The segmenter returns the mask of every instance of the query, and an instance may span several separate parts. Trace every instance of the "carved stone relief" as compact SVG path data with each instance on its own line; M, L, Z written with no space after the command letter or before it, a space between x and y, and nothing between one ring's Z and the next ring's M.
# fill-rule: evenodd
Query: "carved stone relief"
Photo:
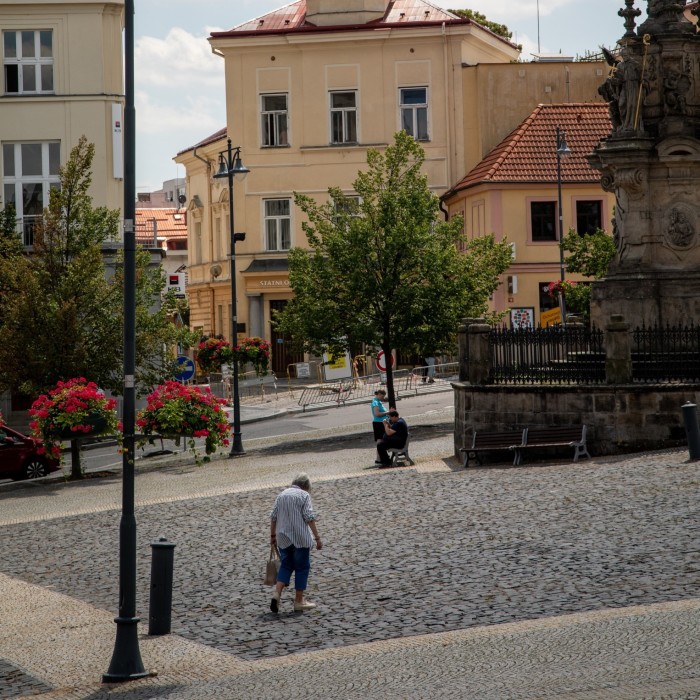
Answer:
M687 249L694 245L696 237L696 217L691 207L681 204L677 204L667 211L664 217L665 238L668 245L673 248L678 249Z

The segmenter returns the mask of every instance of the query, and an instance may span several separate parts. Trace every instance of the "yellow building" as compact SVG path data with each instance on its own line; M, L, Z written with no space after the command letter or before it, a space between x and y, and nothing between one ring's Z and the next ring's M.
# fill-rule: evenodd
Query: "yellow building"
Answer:
M190 245L189 290L192 327L232 337L228 254L228 197L226 181L212 179L219 151L224 149L226 132L242 150L242 160L251 172L243 184L234 184L235 230L248 233L245 242L236 245L238 330L272 340L275 370L285 372L288 363L297 359L289 350L287 339L275 337L270 326L271 314L291 297L287 271L287 250L305 244L299 213L292 204L294 191L322 198L330 185L338 185L351 195L356 172L366 165L367 148L388 146L395 132L404 127L423 143L429 184L439 194L466 171L462 124L464 104L462 65L483 62L508 62L518 57L517 47L469 20L464 20L421 0L343 0L303 0L210 38L213 50L225 59L228 128L176 157L186 167Z
M606 104L573 104L541 105L460 181L442 197L451 217L460 213L464 218L468 238L493 233L499 241L505 238L513 244L513 262L492 299L492 309L498 311L510 310L511 324L536 324L544 320L541 315L558 305L558 300L547 293L546 284L560 279L558 168L557 155L557 126L564 135L570 154L561 158L562 227L565 235L572 228L582 235L602 228L610 231L615 197L601 188L599 173L590 167L587 158L599 141L609 135L611 127ZM580 275L565 274L565 279L579 281L583 279Z
M83 134L96 146L91 193L96 204L120 209L123 201L122 110L123 101L122 52L123 0L72 0L65 2L54 0L4 0L0 5L0 26L2 37L3 76L0 111L0 141L2 148L0 163L0 207L12 202L16 207L25 245L31 246L33 220L48 203L48 192L58 181L58 170Z
M235 230L247 233L245 241L236 244L238 335L259 335L273 342L274 370L285 373L288 363L302 359L289 352L289 339L276 336L270 325L271 315L291 298L286 253L291 247L307 245L293 200L294 191L323 199L329 186L337 185L350 195L357 172L365 167L368 147L385 148L402 127L419 139L426 152L425 170L430 188L441 196L541 102L600 100L596 88L605 79L603 63L517 64L518 47L469 20L461 19L425 0L299 0L285 7L209 38L213 49L226 61L227 127L180 153L175 160L187 169L189 249L188 291L193 329L233 337L229 256L228 190L226 181L212 178L218 168L218 156L230 135L250 173L245 181L234 184Z

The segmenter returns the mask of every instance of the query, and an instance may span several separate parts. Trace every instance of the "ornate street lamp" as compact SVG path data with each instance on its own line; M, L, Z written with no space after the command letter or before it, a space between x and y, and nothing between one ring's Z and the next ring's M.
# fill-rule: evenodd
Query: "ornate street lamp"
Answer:
M562 159L570 156L572 152L566 142L566 134L557 125L556 130L557 177L558 195L558 234L560 261L560 280L563 282L565 278L565 270L563 240L562 188L561 163ZM566 307L564 294L560 290L559 295L559 302L562 326L566 326Z
M227 149L219 154L219 169L213 178L227 178L228 184L229 207L230 261L230 270L232 305L232 344L237 344L238 325L237 316L235 254L235 242L245 240L245 233L235 233L234 220L233 183L235 177L239 182L249 173L249 169L243 165L240 156L241 146L233 147L230 137L227 141ZM238 362L235 357L232 370L233 378L233 385L232 389L234 408L233 437L230 457L239 456L245 454L242 444L240 420L240 405L238 375Z

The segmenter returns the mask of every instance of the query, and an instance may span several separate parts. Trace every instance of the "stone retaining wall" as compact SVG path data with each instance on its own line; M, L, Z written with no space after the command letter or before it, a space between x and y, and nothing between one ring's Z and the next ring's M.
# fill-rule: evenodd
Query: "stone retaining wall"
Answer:
M455 455L459 457L459 448L469 445L474 431L485 430L511 430L534 426L542 427L586 424L589 428L589 448L592 454L613 454L681 445L686 442L681 406L689 400L697 405L700 400L700 385L683 385L539 386L473 385L466 382L457 382L453 384L455 400Z

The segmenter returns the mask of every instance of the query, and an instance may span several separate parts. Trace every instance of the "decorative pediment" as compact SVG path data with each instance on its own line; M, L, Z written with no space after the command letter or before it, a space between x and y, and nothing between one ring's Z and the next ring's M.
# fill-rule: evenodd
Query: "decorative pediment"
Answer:
M691 137L681 136L668 138L659 143L656 148L659 158L663 161L677 158L685 160L700 160L700 141Z

